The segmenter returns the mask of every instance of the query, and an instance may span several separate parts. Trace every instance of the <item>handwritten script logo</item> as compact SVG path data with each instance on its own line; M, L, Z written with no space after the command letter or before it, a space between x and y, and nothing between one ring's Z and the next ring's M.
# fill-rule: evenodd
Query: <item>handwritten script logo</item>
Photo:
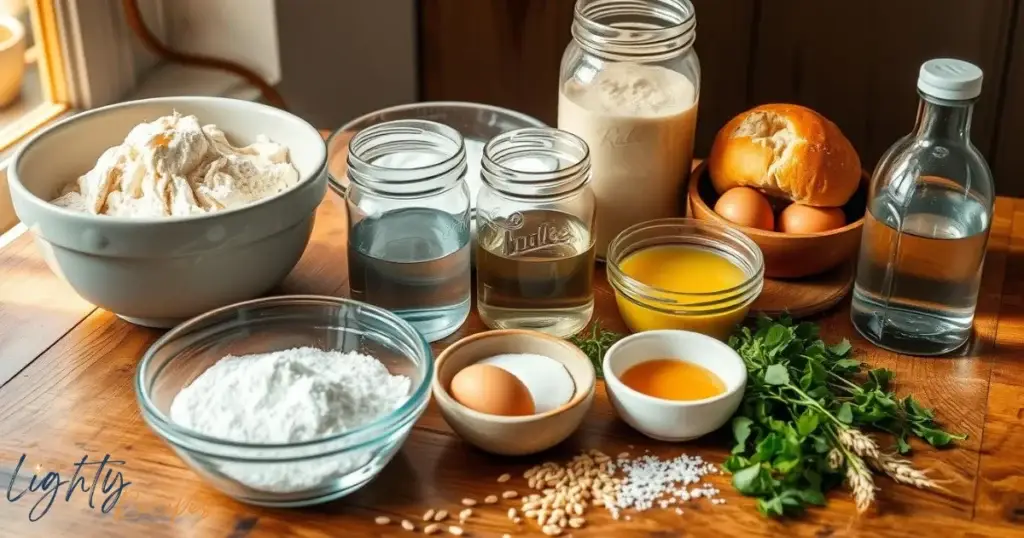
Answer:
M566 225L560 225L554 222L542 221L535 228L527 229L524 216L516 211L503 221L496 221L495 225L504 231L504 245L503 249L506 256L514 256L532 253L556 245L569 243L573 242L573 231Z
M97 492L103 495L99 508L102 513L106 514L112 511L131 482L125 480L119 469L126 462L119 460L112 460L108 453L100 461L88 461L88 454L72 466L76 469L69 480L62 480L58 471L48 471L40 477L41 468L37 467L36 472L32 474L28 487L15 494L16 484L27 456L23 453L16 466L6 489L6 498L10 503L18 502L27 496L27 500L31 500L34 494L39 494L28 514L29 521L37 521L47 514L59 495L62 487L67 486L63 496L65 502L70 502L76 491L88 494L88 504L91 509L96 509Z
M117 521L126 521L158 523L166 524L182 521L189 516L194 516L193 523L206 517L207 513L204 507L198 503L181 499L173 503L144 503L140 502L138 491L134 489L124 495L122 500L118 502L112 513L112 517Z
M611 147L623 147L644 142L644 135L642 131L633 127L610 127L604 134L602 140L602 144Z

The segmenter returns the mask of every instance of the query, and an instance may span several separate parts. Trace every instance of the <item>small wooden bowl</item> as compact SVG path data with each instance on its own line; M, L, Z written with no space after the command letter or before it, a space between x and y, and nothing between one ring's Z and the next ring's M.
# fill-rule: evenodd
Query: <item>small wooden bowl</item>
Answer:
M485 451L500 455L513 456L532 454L550 448L566 439L577 429L591 406L595 392L596 376L594 368L588 357L579 349L567 341L534 331L508 329L483 332L462 339L449 347L438 357L432 382L432 392L443 417L456 433L468 442ZM458 371L476 362L492 356L506 353L531 353L546 356L563 364L575 383L574 395L565 405L545 413L514 417L485 414L465 407L451 396L449 390L452 379Z
M692 174L688 189L688 206L693 217L736 228L752 239L762 251L765 268L765 276L769 278L802 278L823 273L857 257L866 207L867 192L870 178L865 172L859 189L843 208L848 224L844 227L817 234L790 234L747 227L733 224L714 212L713 208L719 197L714 189L705 163L701 163Z

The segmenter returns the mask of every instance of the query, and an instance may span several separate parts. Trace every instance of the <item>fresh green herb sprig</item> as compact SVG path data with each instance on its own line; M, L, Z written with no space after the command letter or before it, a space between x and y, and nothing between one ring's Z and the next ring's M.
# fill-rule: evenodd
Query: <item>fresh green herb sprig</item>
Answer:
M733 484L742 494L757 497L758 510L772 517L800 514L809 505L825 505L825 493L845 481L851 490L859 512L863 512L874 502L876 488L872 471L889 476L895 481L921 488L939 488L927 475L896 455L883 452L873 438L862 432L869 427L894 434L898 454L910 453L909 437L915 436L936 447L944 447L967 436L947 434L934 422L934 413L909 396L900 399L889 389L894 373L883 368L862 372L863 363L851 357L852 347L847 340L829 346L819 338L816 324L760 317L754 329L742 327L730 338L729 345L738 351L746 365L749 377L741 408L731 423L735 444L723 467L733 474Z
M594 367L598 379L603 379L603 361L604 355L612 345L625 335L605 329L602 325L600 321L595 321L591 326L590 330L585 330L576 335L568 338L569 342L577 346L588 356Z

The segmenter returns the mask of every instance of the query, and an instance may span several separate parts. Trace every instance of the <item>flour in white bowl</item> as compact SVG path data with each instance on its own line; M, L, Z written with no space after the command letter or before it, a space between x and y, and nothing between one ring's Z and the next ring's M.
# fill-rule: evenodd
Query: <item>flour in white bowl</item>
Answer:
M142 123L132 129L122 143L105 150L92 169L64 188L64 192L51 203L75 211L98 215L137 218L192 216L242 207L276 195L295 186L300 180L299 172L291 163L288 148L260 134L252 144L236 147L229 142L225 133L215 125L202 125L197 116L175 113Z
M305 347L262 354L224 357L176 395L170 409L171 420L181 426L211 437L247 444L279 444L309 441L350 431L383 416L397 408L409 397L411 382L408 377L393 374L376 358L354 352L327 351ZM276 492L294 492L314 487L358 469L368 463L372 454L366 450L356 453L285 463L224 463L219 466L221 472L254 489ZM260 458L293 457L296 451L268 450L260 450ZM310 450L310 456L324 450L320 448Z

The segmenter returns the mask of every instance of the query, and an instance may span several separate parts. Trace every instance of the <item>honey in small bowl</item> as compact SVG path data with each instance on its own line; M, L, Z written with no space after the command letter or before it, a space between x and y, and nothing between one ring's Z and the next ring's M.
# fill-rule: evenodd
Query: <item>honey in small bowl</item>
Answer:
M675 401L691 401L707 399L723 394L726 390L726 385L718 376L706 368L690 362L668 358L643 361L632 366L619 376L621 382L628 387L643 394L656 398Z

